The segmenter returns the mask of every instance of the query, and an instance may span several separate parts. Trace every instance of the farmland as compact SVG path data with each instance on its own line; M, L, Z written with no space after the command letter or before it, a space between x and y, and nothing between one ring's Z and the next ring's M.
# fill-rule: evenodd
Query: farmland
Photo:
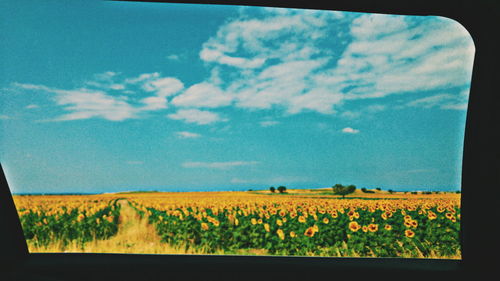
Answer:
M110 194L79 196L14 196L29 249L33 252L94 252L174 254L227 254L346 257L404 257L461 259L459 239L460 219L460 194L451 193L429 194L416 194L397 192L352 193L342 198L325 189L312 190L290 190L282 194L272 194L268 191L230 192L195 192L175 193L159 192Z

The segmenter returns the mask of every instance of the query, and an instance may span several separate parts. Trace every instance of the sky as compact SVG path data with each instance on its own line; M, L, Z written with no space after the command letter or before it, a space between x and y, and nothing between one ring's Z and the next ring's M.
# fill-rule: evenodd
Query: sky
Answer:
M12 193L110 192L134 190L188 191L265 189L283 184L289 188L320 188L339 184L398 190L459 190L466 114L475 47L467 30L456 21L438 16L405 16L294 9L213 5L84 1L45 1L35 3L23 0L1 2L0 8L2 43L0 47L0 160Z

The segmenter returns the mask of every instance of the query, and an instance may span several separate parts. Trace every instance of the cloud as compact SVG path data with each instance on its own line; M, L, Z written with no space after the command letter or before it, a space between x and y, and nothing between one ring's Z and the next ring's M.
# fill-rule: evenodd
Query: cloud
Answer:
M143 161L126 161L126 164L133 165L142 165L143 163Z
M342 131L344 133L352 134L356 134L360 132L359 130L351 128L352 127L345 127L347 128L343 128Z
M180 60L180 56L175 54L172 54L165 57L167 58L165 59L177 61Z
M23 89L43 91L54 94L53 99L57 105L61 106L64 111L70 111L68 113L52 119L44 120L45 121L64 121L94 118L100 118L112 121L120 121L131 118L136 118L138 110L129 104L125 97L116 96L112 96L103 91L84 88L69 90L65 90L47 87L42 85L23 84L15 83L15 86Z
M348 110L343 111L340 116L344 118L350 119L354 119L359 118L363 115L368 116L373 115L373 114L387 110L389 108L387 105L377 104L371 104L373 105L368 105L359 109L359 110L354 111Z
M142 99L141 101L144 105L143 110L158 110L167 108L167 97L173 95L178 92L184 87L183 83L179 80L175 78L170 77L162 78L156 75L147 76L146 82L143 82L142 88L149 92L153 91L156 92L154 96L147 97ZM155 79L151 79L152 76Z
M86 87L90 86L91 87L95 87L100 89L111 90L117 90L115 91L125 90L126 86L122 83L118 83L115 81L118 76L120 76L120 73L118 73L111 71L107 71L107 72L95 74L92 80L87 81L84 83Z
M6 120L11 119L13 118L7 115L0 115L0 120Z
M269 127L274 126L280 123L279 121L268 120L266 121L261 121L260 124L262 127Z
M218 87L210 83L203 82L191 86L183 93L175 97L171 102L173 104L177 106L190 107L203 107L212 108L217 107L226 106L230 104L233 98L232 96L224 92Z
M112 72L104 72L106 73L96 74L93 81L87 81L84 83L85 87L69 90L48 87L43 85L39 85L16 83L12 83L14 88L35 91L43 91L49 93L54 94L53 99L63 110L69 113L50 119L43 121L65 121L94 118L100 118L111 121L121 121L132 118L138 118L141 113L149 111L154 111L167 108L167 97L173 95L184 88L183 83L178 79L171 77L163 77L158 73L150 73L142 74L134 78L127 78L117 84L114 80L119 74ZM119 93L111 91L126 89L125 85L132 85L137 86L147 93L153 93L148 95L128 95L131 90L124 90ZM35 108L36 105L30 105L25 108ZM117 85L123 85L118 88Z
M453 110L466 110L468 105L467 101L468 99L468 91L462 91L459 95L455 95L444 93L445 94L440 94L429 96L411 101L405 104L405 106L410 107L419 107L428 109L437 107L437 108Z
M35 104L30 104L25 107L27 109L32 109L39 108L39 106Z
M85 119L97 117L112 121L121 121L127 119L136 117L137 110L132 107L123 97L118 97L107 95L105 92L97 90L92 90L84 88L72 90L63 90L39 85L21 84L16 84L21 88L33 90L40 90L55 94L53 98L57 105L59 105L66 111L71 112L47 121L63 121Z
M202 136L199 134L186 131L182 131L180 132L176 132L176 135L180 138L198 138Z
M457 23L447 19L436 17L423 21L419 18L387 15L363 15L353 21L351 29L353 40L342 55L338 62L338 67L325 74L339 80L345 90L346 98L351 99L382 98L388 95L441 89L467 85L470 81L474 51L474 45L466 30ZM385 26L388 28L377 28L377 26Z
M55 94L54 101L68 113L53 120L72 120L94 118L117 121L140 117L143 112L163 110L173 106L178 107L177 112L167 115L169 118L202 125L226 121L215 112L199 110L204 108L235 107L249 110L280 109L286 114L297 114L308 111L351 118L392 108L391 101L384 100L384 105L377 101L391 95L405 95L410 101L405 107L423 107L445 110L463 110L467 108L468 96L457 91L469 87L475 48L467 31L459 24L448 18L346 13L326 11L271 8L242 8L239 15L226 21L200 48L199 57L206 65L209 75L197 83L186 85L176 77L163 77L159 72L143 73L133 77L122 77L121 73L110 71L97 74L80 88L65 90L39 85L14 83L19 89L45 91ZM431 98L423 95L432 91L451 95ZM361 105L356 100L374 100L371 105ZM180 55L170 54L167 59L178 60Z
M196 109L180 109L175 113L167 115L170 119L186 121L185 122L189 123L195 123L199 125L205 125L217 122L223 122L228 120L223 118L222 118L216 113L208 111L204 111Z
M468 33L460 24L442 17L414 17L391 15L367 14L361 15L334 13L327 11L310 11L292 10L288 12L281 9L268 8L262 10L258 17L247 13L243 8L239 17L230 20L220 27L216 34L204 43L199 57L208 64L211 70L217 69L217 84L221 91L232 94L235 107L254 109L265 109L280 107L290 114L296 114L305 110L328 114L358 115L362 112L373 113L387 109L387 105L356 109L344 114L343 106L352 100L365 99L380 99L390 95L401 94L415 95L423 91L469 87L474 51L474 45ZM442 109L463 108L463 103L440 107ZM334 42L340 42L340 48L327 48ZM341 25L348 26L347 32L341 30ZM227 106L225 102L218 106Z
M200 168L219 169L229 169L234 167L243 166L255 165L259 163L260 162L254 161L235 161L231 162L186 162L182 164L182 167L187 168Z

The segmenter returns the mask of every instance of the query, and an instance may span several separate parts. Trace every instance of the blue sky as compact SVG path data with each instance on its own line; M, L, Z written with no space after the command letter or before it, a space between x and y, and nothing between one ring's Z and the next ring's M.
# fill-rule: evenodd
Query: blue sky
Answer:
M462 153L467 104L475 45L467 31L455 21L441 17L417 17L271 8L175 4L61 1L8 1L0 4L0 16L6 19L0 28L3 42L0 48L2 74L0 78L0 160L12 191L17 193L44 192L109 192L138 189L180 191L227 189L236 190L256 189L282 185L292 188L328 187L338 183L398 190L456 190L460 188Z

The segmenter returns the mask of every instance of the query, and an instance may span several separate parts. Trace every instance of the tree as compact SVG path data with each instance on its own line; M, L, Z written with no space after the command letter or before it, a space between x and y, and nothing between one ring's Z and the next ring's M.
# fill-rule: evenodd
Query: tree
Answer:
M275 190L274 186L271 186L270 189L271 192L274 193L275 193L276 188Z
M381 191L381 188L379 187L376 188L377 191Z
M394 191L392 189L389 189L388 191L391 195Z
M362 189L361 187L361 191L364 193L375 193L375 192L371 190L367 190L364 186Z
M354 185L344 186L340 184L337 184L332 187L334 194L341 195L342 195L342 198L345 198L345 195L352 193L356 190L356 187Z
M279 185L278 190L280 193L284 193L286 191L286 187L284 186L280 186Z

